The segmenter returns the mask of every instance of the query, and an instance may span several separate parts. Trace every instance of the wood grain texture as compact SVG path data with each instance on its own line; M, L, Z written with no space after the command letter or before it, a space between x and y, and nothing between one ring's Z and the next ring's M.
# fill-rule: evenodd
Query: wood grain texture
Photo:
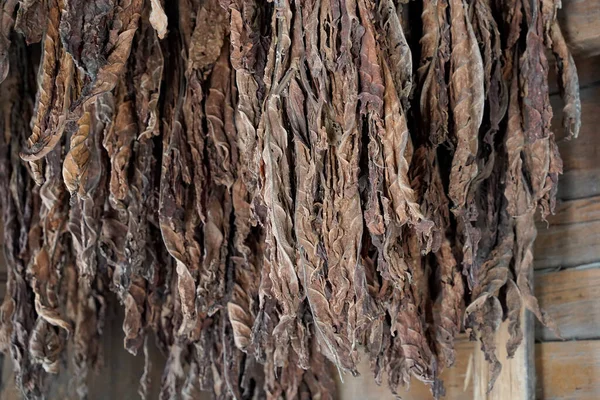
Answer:
M570 342L549 342L536 345L536 366L538 383L537 388L537 398L547 400L559 399L564 400L595 400L600 398L600 348L600 341L574 341Z
M600 197L596 196L591 197L559 202L556 207L556 214L548 216L548 222L551 226L568 225L580 223L586 223L600 221Z
M572 52L578 55L591 56L600 54L600 26L598 22L600 19L600 0L562 0L562 10L559 11L558 18L562 28L566 40Z
M536 288L535 292L540 304L554 320L559 328L561 336L565 339L588 339L600 337L600 268L583 270L568 270L536 275L535 282ZM558 339L554 333L536 322L536 339L545 341Z
M538 235L535 242L535 258L534 265L536 269L553 268L564 268L593 263L600 260L600 195L587 198L567 201L558 204L555 215L548 218L548 225L542 222L538 222Z
M474 350L473 377L473 400L502 400L506 399L517 400L533 400L535 396L535 389L534 334L532 314L523 309L521 313L523 340L512 359L507 358L506 344L510 337L508 329L508 321L503 321L495 335L498 358L502 364L502 370L492 390L488 392L488 385L491 375L491 368L482 351Z
M574 60L576 65L580 88L584 89L592 85L600 83L600 74L597 67L600 65L600 55L591 57L574 56ZM557 81L556 61L554 56L551 52L548 53L549 69L548 80L550 95L559 95L559 89Z
M559 145L560 152L564 165L564 172L559 181L558 200L555 215L548 218L548 223L538 222L538 236L535 243L535 269L572 267L600 261L600 201L600 136L596 131L600 125L600 86L592 84L581 90L582 108L582 127L580 135L576 140L560 140ZM553 129L561 137L562 102L558 96L551 97L554 112ZM587 71L591 74L591 66L586 66Z
M563 160L563 174L559 179L558 198L562 200L568 200L600 195L600 161L600 136L597 131L600 126L600 85L591 85L581 90L582 116L582 125L579 137L574 140L560 140L559 145L560 154ZM563 138L561 122L562 118L562 100L557 96L552 96L551 101L554 114L552 127L558 138Z

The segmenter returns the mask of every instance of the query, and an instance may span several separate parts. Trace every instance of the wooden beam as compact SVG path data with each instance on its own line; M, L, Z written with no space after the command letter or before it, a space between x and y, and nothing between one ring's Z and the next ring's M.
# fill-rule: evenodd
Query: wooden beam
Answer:
M539 269L573 267L600 261L596 248L600 243L600 180L600 164L598 160L600 153L600 136L596 131L600 123L600 78L597 68L600 57L591 60L587 60L577 63L583 77L581 94L582 108L582 128L579 137L575 140L563 140L558 143L560 154L563 160L563 174L560 178L558 188L558 202L555 215L548 218L548 225L543 222L538 223L538 236L535 243L535 257L534 268ZM554 114L553 129L560 138L562 113L562 102L558 96L551 96Z
M600 65L600 55L591 57L579 56L574 56L574 60L576 65L580 89L585 89L590 86L600 82L600 74L598 70L598 65ZM556 60L552 54L548 54L549 68L549 73L548 80L550 95L557 97L554 99L558 100L559 90L556 72ZM559 123L555 125L557 129L561 127L560 120L558 120ZM553 109L555 114L560 111L557 109Z
M574 140L563 140L562 117L563 101L557 96L551 96L551 102L554 115L551 127L559 139L558 145L560 154L563 161L563 175L560 176L558 192L558 200L570 200L598 195L600 195L600 181L597 179L600 173L600 164L597 159L600 152L600 135L596 134L600 124L600 77L599 64L595 63L593 67L597 71L594 76L598 79L590 79L588 86L581 88L582 122L581 130L578 138Z
M555 215L548 218L548 224L542 222L538 223L538 235L535 242L535 258L534 265L536 269L559 268L573 267L600 262L600 255L598 249L600 245L600 196L594 196L587 198L560 202L557 206Z
M537 398L547 400L562 399L585 400L595 400L600 398L600 348L600 341L572 341L570 342L549 342L536 345L536 366L538 373Z
M566 40L572 52L576 55L591 56L600 54L600 26L597 21L600 21L600 0L562 0L562 10L559 10L558 18L562 28Z
M579 270L574 269L537 275L535 292L541 307L552 317L560 330L562 338L569 340L593 339L600 338L600 267L591 269ZM553 332L536 322L536 339L544 341L559 340Z
M502 365L502 370L492 390L488 393L488 385L491 375L491 366L485 358L484 353L479 349L475 349L473 357L473 399L478 400L533 400L535 396L535 386L534 335L533 320L530 312L523 309L521 313L523 340L512 359L507 358L506 344L510 336L508 330L508 321L503 322L496 333L496 355Z

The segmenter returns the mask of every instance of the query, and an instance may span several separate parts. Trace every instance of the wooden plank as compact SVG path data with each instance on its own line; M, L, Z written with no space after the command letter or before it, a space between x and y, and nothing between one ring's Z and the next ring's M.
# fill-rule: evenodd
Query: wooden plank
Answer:
M596 400L600 398L600 350L600 341L572 341L570 342L547 342L536 345L536 368L538 373L537 398L547 400Z
M562 0L562 10L559 10L558 17L561 26L566 40L572 52L579 55L586 56L591 56L600 54L600 27L597 22L600 21L600 0Z
M535 292L541 306L553 319L560 330L563 339L590 339L600 337L600 267L586 270L568 270L536 275L536 285ZM545 341L558 339L553 332L536 322L536 339Z
M555 211L555 215L550 215L547 219L550 226L564 225L582 223L586 223L600 221L600 196L594 196L585 198L567 201L558 201Z
M580 88L585 88L600 82L600 71L598 67L600 64L600 55L592 57L587 57L575 56L574 59L576 65L579 81ZM549 65L550 63L548 81L551 95L559 95L559 89L557 84L556 67L555 58L551 52L548 55Z
M547 225L543 222L537 223L538 233L534 246L534 265L536 269L572 267L600 261L600 196L594 196L588 198L558 202L555 216L549 216Z
M535 245L535 260L534 265L536 269L553 268L562 268L575 266L592 263L598 261L600 251L599 247L600 243L600 221L593 221L595 222L561 225L553 226L546 230L539 230Z
M507 358L506 344L509 339L508 321L503 321L495 335L496 343L496 354L502 365L502 370L492 390L488 392L488 388L491 375L491 365L486 361L484 353L480 350L474 351L473 378L473 399L478 400L531 400L535 398L535 386L534 339L533 322L529 312L523 309L521 316L522 320L523 340L512 359Z
M582 114L582 125L579 137L575 140L562 140L558 143L561 156L563 160L563 175L559 178L558 199L568 200L600 195L600 161L600 135L596 132L600 124L600 86L590 86L581 90ZM552 96L551 99L554 115L552 126L558 138L563 137L562 124L562 100L557 96Z
M580 135L576 140L560 140L559 147L564 166L564 174L560 177L558 191L558 203L555 216L548 217L549 227L544 223L538 223L538 235L535 245L535 269L566 267L571 267L600 261L600 255L598 249L600 245L600 182L600 161L600 136L596 132L596 127L600 126L600 85L591 85L581 90L582 108L582 127ZM553 119L553 128L558 138L562 136L561 121L562 117L562 102L558 96L551 96L552 104L555 115ZM591 82L592 67L588 64L583 70L588 76L587 80Z

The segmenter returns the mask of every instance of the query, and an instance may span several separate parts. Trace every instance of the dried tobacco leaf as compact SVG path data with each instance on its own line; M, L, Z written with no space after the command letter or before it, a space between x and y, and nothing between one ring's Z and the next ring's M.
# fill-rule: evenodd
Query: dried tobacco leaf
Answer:
M45 0L21 0L19 3L19 7L15 24L15 30L23 34L25 37L27 44L36 43L42 40L44 34L44 30L46 26L46 20L48 11L47 9Z
M150 394L149 336L166 356L159 398L195 398L207 390L216 398L336 398L333 374L356 373L361 347L366 350L377 383L386 375L393 393L415 377L429 385L436 398L444 393L439 373L455 361L454 340L463 327L479 342L492 368L490 389L502 368L496 352L495 332L503 318L509 321L508 355L512 357L521 341L521 305L528 307L550 328L553 322L540 308L531 290L535 212L539 207L544 217L553 210L562 165L550 123L547 48L556 56L566 137L578 136L581 110L575 66L556 20L556 1L427 0L415 8L409 2L316 0L261 2L254 0L101 0L5 0L0 21L0 99L0 202L7 273L7 293L0 311L0 350L11 353L18 387L27 398L42 398L49 373L58 373L64 353L71 360L76 396L87 399L90 371L101 366L103 325L111 308L123 307L124 348L135 355L143 346L144 370L138 390L143 399ZM35 45L43 42L40 62Z
M463 0L450 0L450 24L452 39L450 92L450 106L452 110L454 122L454 131L457 143L453 159L450 181L449 196L458 210L462 210L466 206L469 187L477 172L478 131L482 121L484 105L484 76L483 63L471 23L467 16L467 6Z
M5 80L9 72L10 63L9 52L11 42L10 38L11 32L15 22L14 17L14 12L17 6L18 0L11 0L2 2L2 15L0 19L0 83Z
M258 136L263 138L262 159L265 175L261 177L262 189L262 202L268 211L266 223L266 249L271 267L269 278L271 282L270 292L280 304L282 310L278 323L273 332L276 341L275 366L282 366L287 363L289 347L295 351L301 366L307 365L307 351L303 346L305 328L298 318L298 313L301 301L301 289L295 253L296 244L293 235L293 222L292 218L293 202L291 195L291 171L289 160L288 134L283 123L283 107L279 93L283 90L286 62L283 56L288 53L291 43L291 8L285 1L278 11L279 16L273 15L272 28L281 39L271 43L265 73L266 94L263 114L258 129Z
M39 88L36 98L36 115L33 125L32 133L27 140L29 148L22 153L20 157L29 162L35 182L39 185L43 182L42 163L41 159L51 151L60 141L69 116L68 111L71 100L71 87L73 83L74 67L73 59L62 48L59 36L59 24L64 4L51 0L48 4L48 21L44 41L44 51L39 72Z
M15 385L25 398L41 398L45 379L44 369L29 351L29 346L37 318L34 301L34 291L27 277L27 269L34 253L30 246L30 232L39 233L41 229L39 225L40 195L26 168L19 160L20 147L30 133L28 120L32 117L33 92L30 85L33 81L32 74L31 61L22 38L17 37L8 56L9 67L7 76L0 86L0 90L4 95L0 99L2 106L0 129L0 160L2 192L0 203L2 213L4 260L7 266L9 280L1 314L2 327L1 332L3 349L10 357L15 375ZM54 363L56 354L52 354L48 366Z
M477 229L472 226L472 222L477 216L476 210L473 206L471 185L478 172L477 158L479 146L479 129L483 120L485 95L484 86L484 68L480 52L467 11L467 4L461 0L450 0L450 26L452 41L450 81L449 87L450 95L450 106L454 123L454 131L456 146L453 157L448 194L453 203L453 212L457 215L459 228L463 236L463 258L462 262L469 276L469 286L473 285L472 267L480 235Z
M152 26L157 32L158 38L162 39L165 37L167 29L168 21L167 17L165 13L159 0L151 0L151 9L149 20Z
M555 55L559 78L558 82L565 105L563 109L563 126L567 138L577 138L581 125L581 103L579 93L579 83L576 69L574 61L568 49L559 25L555 20L552 25L551 30L552 50Z

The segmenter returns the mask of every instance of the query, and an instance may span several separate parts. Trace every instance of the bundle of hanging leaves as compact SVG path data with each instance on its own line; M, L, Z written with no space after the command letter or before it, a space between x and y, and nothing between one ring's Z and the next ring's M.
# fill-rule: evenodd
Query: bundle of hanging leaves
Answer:
M8 270L8 288L1 311L0 347L12 358L18 387L26 398L42 398L52 375L71 363L79 397L86 398L88 375L102 359L100 339L113 292L124 309L124 346L130 353L146 353L146 370L141 380L140 395L148 395L148 337L166 356L160 398L195 398L201 389L219 398L335 398L335 374L355 373L360 356L369 358L375 380L387 379L392 391L416 378L430 385L435 396L444 394L438 374L455 362L454 339L463 328L479 341L492 367L491 386L501 369L493 336L501 321L508 320L510 337L506 346L510 357L521 343L520 309L527 306L543 324L551 324L532 295L531 280L536 213L551 214L562 166L551 125L547 54L553 53L564 106L563 126L568 137L576 137L581 123L577 73L555 17L560 0L426 0L400 4L392 0L177 0L3 0L0 27L0 186L4 255Z

